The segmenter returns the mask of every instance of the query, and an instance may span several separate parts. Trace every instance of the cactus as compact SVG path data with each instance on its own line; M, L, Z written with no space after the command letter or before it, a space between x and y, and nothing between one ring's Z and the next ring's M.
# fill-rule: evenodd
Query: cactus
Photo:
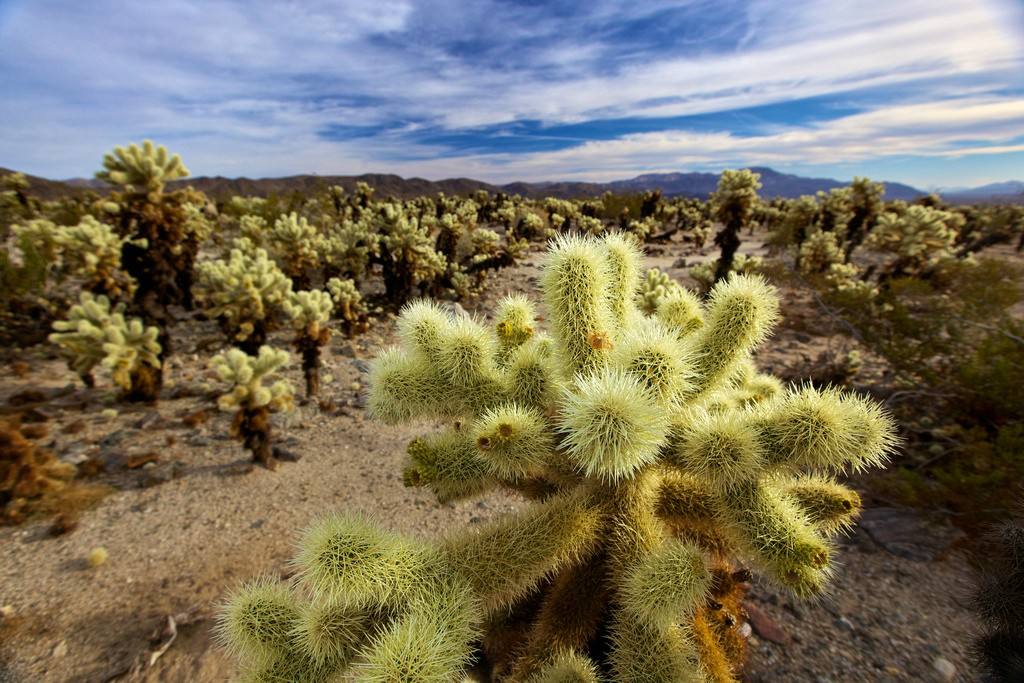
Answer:
M140 316L146 324L158 327L161 356L172 353L169 327L175 321L170 306L192 307L191 290L194 265L206 227L199 224L189 204L206 204L204 195L188 189L165 193L165 182L187 176L188 172L178 155L170 155L164 146L156 147L148 140L141 146L118 147L103 158L104 170L96 173L96 177L122 189L113 193L108 204L120 235L131 238L122 245L121 265L136 282L131 311Z
M383 351L371 368L369 409L389 425L417 419L453 419L455 427L411 441L405 483L432 488L442 500L462 499L502 485L533 501L525 510L470 532L453 532L430 544L387 533L362 517L331 516L305 533L297 561L299 573L293 589L260 581L234 594L222 618L221 634L256 681L287 673L295 680L342 678L346 669L361 680L459 681L472 658L481 679L522 681L595 680L599 670L620 681L736 680L742 648L741 601L748 576L735 562L748 562L801 597L821 593L831 572L831 534L850 525L859 510L856 495L829 479L828 473L879 465L893 446L893 425L877 406L856 396L801 386L784 391L776 380L758 374L748 359L777 319L777 294L758 277L734 276L715 287L705 308L696 307L703 324L681 329L642 315L634 305L639 279L639 254L629 241L565 236L554 241L541 278L551 337L541 333L525 299L504 300L492 329L467 316L453 317L428 301L408 305L398 320L401 346Z
M887 212L882 215L877 226L864 243L870 248L893 253L897 256L887 267L884 276L890 277L923 275L941 263L955 258L955 244L959 230L964 224L963 215L934 208L914 205L909 207L902 214Z
M807 238L800 247L798 263L800 272L809 275L819 274L828 272L833 265L844 264L844 253L837 240L836 232L816 231Z
M178 154L170 155L164 146L155 147L151 141L146 140L141 147L133 143L126 147L115 147L114 151L105 155L103 161L104 170L96 174L97 179L128 188L130 192L147 193L161 193L167 181L186 177L190 174Z
M238 349L231 349L212 358L210 364L222 380L232 385L230 390L218 398L218 407L224 411L235 410L235 415L231 427L231 435L240 441L252 453L254 461L273 471L279 467L279 461L274 455L270 417L270 413L291 410L293 403L293 389L287 381L281 380L268 387L262 385L266 379L289 361L289 353L266 346L261 346L257 355L251 356Z
M282 270L291 280L296 289L308 289L310 282L310 271L319 265L322 239L314 226L305 219L293 212L279 217L265 237L269 252L280 265Z
M52 452L39 446L32 438L39 438L45 434L35 428L35 433L21 426L18 418L0 418L0 519L6 522L17 522L22 520L43 497L64 487L77 474L74 465L60 461Z
M315 290L294 292L284 303L284 310L290 317L296 333L294 344L302 359L302 367L305 379L307 399L318 395L320 385L319 374L321 363L321 349L330 340L330 331L326 324L330 318L334 305L330 293Z
M848 221L847 226L844 253L844 260L849 262L853 250L861 244L866 236L874 229L882 209L882 198L886 189L881 183L873 182L863 177L855 177L850 187L850 195L852 207L852 214Z
M379 206L380 258L382 264L386 296L393 303L402 303L412 295L415 287L430 283L447 272L447 261L444 255L435 250L424 220L406 211L401 204L390 202Z
M975 610L983 624L983 633L973 645L974 657L992 682L1008 682L1024 680L1024 523L1019 519L1011 519L994 527L985 538L987 553L979 554L980 562L977 573L977 583L972 597Z
M705 261L690 268L688 272L691 278L697 282L699 291L703 294L709 293L715 282L715 278L721 267L721 259L716 259L712 261ZM764 265L761 257L742 254L735 254L731 266L731 272L739 274L754 274Z
M217 260L200 263L196 269L195 297L208 316L217 318L231 342L248 353L255 353L265 343L267 335L274 325L275 317L283 308L292 291L292 283L262 249L246 250L233 248L227 261Z
M641 285L638 299L638 303L643 313L649 315L655 313L664 300L679 287L668 275L657 268L650 268L646 273Z
M59 229L54 240L60 249L61 270L83 281L84 288L96 294L118 299L130 297L135 287L134 279L121 269L122 250L128 239L118 236L112 227L86 215L78 225Z
M361 295L354 281L350 279L331 278L326 284L327 289L334 303L334 309L341 318L342 331L346 336L351 337L359 333L365 332L368 328L366 308Z
M60 347L71 369L75 370L87 386L93 386L92 372L98 364L110 370L113 382L122 390L121 398L126 400L151 402L156 400L161 386L159 330L153 326L148 327L138 318L125 319L122 304L112 309L106 296L95 297L88 292L81 292L79 303L70 309L67 320L56 321L53 325L54 331L48 339Z
M339 225L329 228L321 246L323 251L324 277L328 280L337 276L355 279L362 278L369 264L371 256L378 253L378 237L367 220L357 221L345 220Z
M761 188L760 175L748 170L724 170L721 175L716 191L711 195L710 201L714 216L723 226L715 239L715 244L721 248L721 255L718 259L713 282L716 283L726 278L733 269L733 258L740 245L739 233L748 222L758 199L757 190Z

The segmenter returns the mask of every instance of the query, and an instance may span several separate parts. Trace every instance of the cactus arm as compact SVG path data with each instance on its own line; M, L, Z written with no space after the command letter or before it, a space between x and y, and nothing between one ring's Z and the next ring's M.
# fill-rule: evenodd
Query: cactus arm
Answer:
M506 607L522 597L542 579L563 567L578 562L593 550L603 521L601 512L592 506L587 497L575 492L561 495L539 504L515 518L498 520L477 530L455 534L445 539L442 546L447 561L484 601L485 606L490 610Z

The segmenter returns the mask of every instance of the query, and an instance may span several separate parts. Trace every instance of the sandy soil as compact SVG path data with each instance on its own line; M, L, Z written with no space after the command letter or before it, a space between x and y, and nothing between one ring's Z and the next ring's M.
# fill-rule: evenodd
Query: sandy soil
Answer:
M74 390L38 406L51 431L45 442L64 458L102 462L107 470L97 478L119 488L83 515L72 533L52 537L48 519L0 529L0 606L10 607L0 624L0 678L1 682L142 680L151 681L219 681L232 679L232 665L211 641L212 615L225 591L242 579L264 572L286 576L296 532L331 510L361 510L399 531L424 535L488 520L521 505L515 497L498 494L470 502L440 506L427 491L403 488L399 475L406 442L424 428L387 428L368 421L359 403L360 364L393 337L393 319L386 318L355 342L335 337L326 358L324 394L335 406L327 412L308 404L278 423L279 440L302 459L275 472L247 468L248 454L227 437L229 416L217 413L212 401L216 382L205 366L220 336L211 324L183 323L166 399L156 408L117 406L108 387L85 390L48 348L29 348L20 358L29 366L0 368L0 405L27 388L52 391L72 383ZM965 562L955 552L927 563L894 556L861 532L844 547L832 597L815 605L794 604L784 595L758 584L750 601L765 617L751 639L749 681L884 681L971 680L964 651L973 623L959 599L965 579ZM828 343L803 320L794 327L783 326L761 355L760 363L776 371L815 358ZM496 276L480 300L463 304L468 310L485 312L505 290L531 291L538 274L539 253ZM649 260L682 280L686 269L672 266L682 253L680 245L657 246ZM149 667L169 615L181 623L174 643ZM109 560L92 569L85 558L96 546L108 550ZM156 462L129 470L133 456L154 454ZM936 670L936 658L946 659L956 672ZM745 242L743 252L760 251L758 242ZM690 265L703 257L687 254ZM290 376L301 387L297 368Z

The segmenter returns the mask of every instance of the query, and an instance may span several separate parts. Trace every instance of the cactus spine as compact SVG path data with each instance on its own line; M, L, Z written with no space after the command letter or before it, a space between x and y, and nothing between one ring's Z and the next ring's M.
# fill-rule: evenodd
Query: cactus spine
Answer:
M418 419L453 419L455 427L411 442L405 483L432 488L443 501L469 497L501 485L534 502L518 514L426 544L391 534L360 518L336 515L312 529L301 544L299 584L294 591L257 583L233 597L223 619L223 635L256 680L269 680L274 671L301 671L310 681L350 672L365 680L448 681L462 677L473 654L475 679L520 681L595 680L599 670L620 681L736 680L742 648L738 627L746 575L736 564L746 562L802 597L824 589L834 552L828 537L856 517L856 495L824 478L829 472L880 465L894 444L893 426L876 405L854 396L803 388L787 389L751 369L750 352L768 335L778 315L776 292L757 277L736 276L715 286L705 307L696 306L681 328L666 319L644 317L636 307L639 253L619 238L562 237L553 243L544 269L543 286L552 338L540 333L531 309L520 298L503 301L493 328L467 317L453 317L428 301L407 306L399 319L401 346L384 351L372 366L369 406L375 417L392 424Z

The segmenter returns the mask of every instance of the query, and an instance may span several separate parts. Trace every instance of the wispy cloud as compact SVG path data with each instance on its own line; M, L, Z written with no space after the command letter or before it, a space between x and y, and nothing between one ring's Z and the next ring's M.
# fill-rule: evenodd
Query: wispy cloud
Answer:
M642 171L762 163L829 167L899 155L954 166L967 156L1014 154L1024 138L1024 11L1016 4L991 0L874 2L657 0L629 5L608 0L579 3L411 1L302 2L191 0L126 4L109 0L13 0L0 9L0 69L6 82L1 103L0 164L58 177L88 173L109 146L148 136L173 145L197 173L268 175L305 172L352 173L374 170L439 176L470 175L496 180L572 177L602 179Z

